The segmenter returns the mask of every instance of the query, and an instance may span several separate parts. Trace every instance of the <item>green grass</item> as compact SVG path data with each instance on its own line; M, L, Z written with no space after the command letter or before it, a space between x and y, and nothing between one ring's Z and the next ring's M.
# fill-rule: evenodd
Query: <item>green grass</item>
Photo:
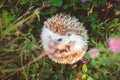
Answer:
M70 14L79 18L79 21L83 22L86 27L88 31L89 37L89 48L93 47L98 49L100 53L100 56L94 59L89 59L91 60L87 63L79 62L75 64L71 65L69 65L59 64L52 61L47 57L45 57L40 60L34 64L29 66L26 68L18 72L11 76L8 80L14 80L12 79L21 80L120 80L120 58L119 60L120 54L114 55L108 48L108 40L113 37L120 37L120 0L88 0L87 2L83 3L79 0L25 0L1 0L0 3L0 79L4 78L30 61L34 60L38 55L42 53L42 50L40 40L40 35L42 26L44 21L51 16L57 13L64 12Z

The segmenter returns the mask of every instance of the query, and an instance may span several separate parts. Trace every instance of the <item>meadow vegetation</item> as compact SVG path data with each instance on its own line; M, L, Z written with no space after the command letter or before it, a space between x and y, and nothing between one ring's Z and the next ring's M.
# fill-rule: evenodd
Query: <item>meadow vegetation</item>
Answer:
M89 46L88 50L85 55L86 60L82 62L82 61L77 62L76 64L71 65L59 64L54 62L47 57L45 57L40 60L39 61L16 73L7 79L8 80L120 80L120 0L1 0L0 3L0 79L2 79L6 77L13 72L30 61L34 60L42 51L40 36L42 26L45 20L55 14L60 13L66 13L76 17L82 22L84 23L84 25L88 31L89 39Z

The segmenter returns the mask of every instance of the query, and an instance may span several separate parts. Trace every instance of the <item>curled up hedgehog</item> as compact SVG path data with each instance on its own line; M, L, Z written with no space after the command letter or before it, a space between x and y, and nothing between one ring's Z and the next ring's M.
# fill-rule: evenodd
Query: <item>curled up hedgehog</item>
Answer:
M42 42L42 44L44 51L48 51L47 54L49 57L49 58L58 63L67 64L72 64L76 62L81 59L84 55L87 49L88 43L88 38L87 31L83 25L83 23L79 22L77 18L75 17L71 17L71 16L64 13L59 13L61 14L55 14L57 15L53 16L45 21L42 29L42 33L40 34Z
M40 34L42 46L44 51L37 57L33 60L29 62L23 66L7 76L3 79L1 80L7 80L9 77L22 70L26 67L34 63L42 58L47 55L49 56L49 58L58 63L65 64L72 64L80 60L81 60L85 53L87 49L88 45L88 38L87 31L83 25L83 23L79 22L77 18L73 17L71 17L71 16L64 13L59 13L61 14L55 14L57 15L53 16L45 21L43 26L41 34Z

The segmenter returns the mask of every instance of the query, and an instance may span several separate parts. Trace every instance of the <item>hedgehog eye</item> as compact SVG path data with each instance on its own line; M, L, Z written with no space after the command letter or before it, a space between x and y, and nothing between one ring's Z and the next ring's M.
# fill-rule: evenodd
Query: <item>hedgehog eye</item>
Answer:
M62 38L60 38L56 41L62 41Z

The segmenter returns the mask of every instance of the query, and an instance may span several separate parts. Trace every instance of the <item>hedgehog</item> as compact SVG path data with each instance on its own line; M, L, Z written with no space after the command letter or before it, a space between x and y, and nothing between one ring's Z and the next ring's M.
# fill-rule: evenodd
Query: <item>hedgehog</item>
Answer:
M72 16L69 14L64 13L60 13L58 14L57 14L46 20L43 25L41 34L40 34L42 46L44 51L48 51L47 54L51 60L52 60L58 63L65 64L72 64L82 59L82 58L86 52L88 47L88 36L87 31L83 25L83 23L78 21L78 19L76 17Z

